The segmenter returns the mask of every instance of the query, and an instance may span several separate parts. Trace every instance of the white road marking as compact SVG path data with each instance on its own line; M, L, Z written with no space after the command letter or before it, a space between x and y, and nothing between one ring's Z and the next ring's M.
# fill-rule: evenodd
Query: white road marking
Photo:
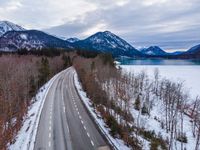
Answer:
M65 106L64 108L64 113L65 111Z
M69 132L69 127L67 126L68 134Z
M91 143L94 147L94 144L92 140L91 139Z
M49 133L49 138L51 138L51 133Z
M78 110L78 115L80 115L79 111Z
M87 129L85 128L87 127L83 126L85 130Z
M87 131L87 135L90 139L90 135Z
M84 123L81 119L81 123L84 124Z
M79 119L83 119L82 118L79 114Z
M49 147L51 147L51 142L49 140Z
M51 126L49 126L49 130L51 131Z

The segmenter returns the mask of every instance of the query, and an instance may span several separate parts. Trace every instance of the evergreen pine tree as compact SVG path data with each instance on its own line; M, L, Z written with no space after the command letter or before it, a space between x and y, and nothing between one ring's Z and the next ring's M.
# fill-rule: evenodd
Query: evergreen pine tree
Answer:
M140 102L140 98L139 95L135 101L134 107L136 110L140 110L140 104L141 106Z
M38 83L40 85L41 85L48 81L49 76L50 74L50 70L49 63L48 59L43 57L41 60L41 62L38 72L39 70Z

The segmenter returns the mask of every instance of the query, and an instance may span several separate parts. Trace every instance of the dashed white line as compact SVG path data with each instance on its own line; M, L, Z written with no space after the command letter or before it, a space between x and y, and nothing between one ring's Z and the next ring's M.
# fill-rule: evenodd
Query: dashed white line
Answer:
M85 128L87 127L83 126L85 130L87 129Z
M81 119L81 123L84 124L84 123Z
M91 139L91 143L94 147L94 144L92 140Z
M51 126L49 126L49 130L51 131Z
M78 115L80 115L79 111L78 110Z
M51 138L51 133L49 133L49 138Z
M69 132L69 127L67 126L68 134Z
M63 107L64 111L65 113L65 107Z
M90 139L90 135L87 131L87 135Z
M79 119L83 119L82 118L79 114Z
M49 140L49 147L51 147L51 142Z

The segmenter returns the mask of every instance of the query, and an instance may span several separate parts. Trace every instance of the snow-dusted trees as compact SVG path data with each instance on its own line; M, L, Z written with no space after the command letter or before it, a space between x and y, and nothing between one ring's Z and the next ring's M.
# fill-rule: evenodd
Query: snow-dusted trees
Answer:
M133 136L131 131L133 130L130 125L133 124L134 121L130 113L130 109L131 105L130 101L132 97L132 91L130 88L136 85L129 85L132 80L131 76L122 73L120 69L118 70L114 67L112 58L104 54L92 59L85 59L80 57L76 57L74 61L74 65L76 69L83 87L86 91L89 98L91 99L96 110L98 110L108 126L110 127L111 133L113 136L122 138L126 144L139 150L141 149L140 143Z
M196 143L195 150L199 150L200 146L199 147L200 143L200 98L198 97L196 97L195 101L193 103L189 112L189 114L192 119L192 131L193 135L196 139Z
M199 150L200 146L200 115L198 112L198 117L196 121L197 122L196 127L196 143L195 150Z
M129 145L135 148L135 145L138 149L142 148L138 140L141 136L151 143L151 149L159 149L159 148L172 150L178 148L184 150L184 143L187 143L187 136L185 128L184 120L188 111L190 112L189 117L193 118L193 130L196 137L197 148L198 150L200 135L199 130L199 121L196 113L199 112L200 104L198 97L193 104L189 104L188 99L189 99L188 92L184 90L183 83L181 82L173 82L167 79L161 78L159 74L159 70L156 69L153 77L148 77L145 71L138 73L126 73L121 71L120 67L117 69L108 63L104 63L109 61L103 61L102 63L103 56L100 57L85 59L80 57L76 57L74 65L78 73L81 82L89 97L92 101L95 108L100 112L108 126L111 128L112 135L123 139L127 145ZM145 120L144 118L152 119L152 116L160 125L162 131L166 131L165 137L163 137L157 133L146 130ZM159 110L160 114L157 114Z

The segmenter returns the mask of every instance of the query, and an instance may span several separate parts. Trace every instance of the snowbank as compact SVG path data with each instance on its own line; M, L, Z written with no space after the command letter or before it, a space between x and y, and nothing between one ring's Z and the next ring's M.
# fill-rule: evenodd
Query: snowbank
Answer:
M99 112L96 112L92 106L91 100L88 98L87 98L86 94L83 90L80 82L79 82L77 74L75 72L74 79L75 86L81 99L91 114L94 119L94 120L99 127L99 128L105 136L111 145L113 145L113 148L117 150L130 150L130 148L126 146L122 140L113 138L109 133L109 128L107 128L105 123L103 119L100 116L100 114L96 114Z

